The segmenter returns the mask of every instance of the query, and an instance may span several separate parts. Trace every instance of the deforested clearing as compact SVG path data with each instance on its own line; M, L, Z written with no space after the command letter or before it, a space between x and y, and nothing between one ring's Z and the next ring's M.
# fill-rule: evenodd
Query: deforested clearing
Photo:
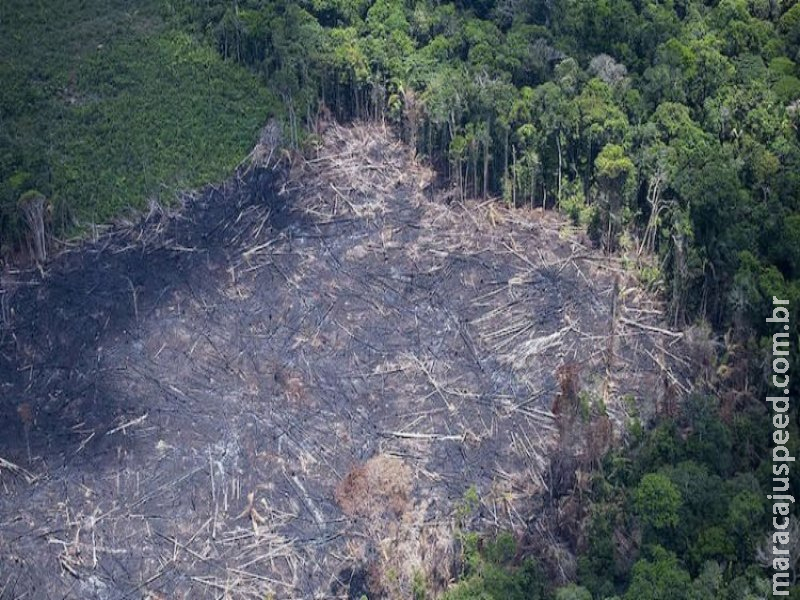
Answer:
M138 222L124 222L57 257L46 271L14 271L3 274L0 343L0 583L32 597L126 598L360 598L409 598L416 572L441 588L453 577L455 528L510 529L520 536L553 541L553 512L565 488L580 485L581 471L624 435L629 410L653 411L689 391L692 365L685 358L686 336L667 327L661 301L641 289L624 262L587 247L566 220L532 209L507 209L498 201L449 201L433 186L433 173L414 159L412 151L378 124L330 125L305 158L257 147L257 160L226 182L188 195L179 211L154 206ZM473 488L480 504L467 512L464 497ZM552 548L553 560L569 561L569 549Z

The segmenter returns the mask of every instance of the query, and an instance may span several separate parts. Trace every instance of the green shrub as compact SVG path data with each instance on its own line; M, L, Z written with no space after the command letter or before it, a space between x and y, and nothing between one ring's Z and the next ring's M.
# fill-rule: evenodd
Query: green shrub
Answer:
M443 595L443 600L543 600L547 597L545 579L535 562L531 558L519 565L515 564L517 549L514 539L510 534L505 533L492 540L485 540L474 534L468 534L464 536L463 558L465 566L465 571L461 581Z

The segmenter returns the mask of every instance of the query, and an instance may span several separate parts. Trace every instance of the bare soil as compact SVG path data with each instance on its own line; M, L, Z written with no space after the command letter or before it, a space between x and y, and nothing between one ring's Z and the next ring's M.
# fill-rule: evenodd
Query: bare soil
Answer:
M0 291L0 598L361 598L408 598L415 573L423 575L433 591L447 584L456 561L453 529L465 524L464 493L474 486L481 504L469 517L469 527L530 531L541 505L534 499L554 496L551 457L559 445L569 444L577 456L603 450L564 433L563 396L580 394L593 413L607 413L604 427L620 438L632 399L649 408L688 388L680 335L664 328L661 303L639 289L622 263L583 246L567 222L533 209L508 210L497 202L444 202L429 190L432 174L412 158L408 149L379 126L330 126L310 157L273 165L277 152L223 184L197 192L172 214L155 206L150 214L62 253L43 270L6 272Z

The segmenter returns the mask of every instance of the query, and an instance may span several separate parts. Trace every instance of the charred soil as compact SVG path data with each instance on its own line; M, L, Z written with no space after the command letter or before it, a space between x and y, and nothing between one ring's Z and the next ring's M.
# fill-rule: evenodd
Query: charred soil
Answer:
M681 335L664 328L661 303L639 289L617 261L584 247L557 216L485 202L443 203L427 190L433 175L378 125L330 126L311 155L275 166L278 151L221 185L196 192L178 212L158 210L58 255L44 271L6 272L2 283L3 323L0 338L0 590L2 598L308 598L409 597L413 577L421 572L433 589L447 584L455 561L453 536L466 490L474 486L481 501L468 526L525 532L542 526L536 498L552 498L575 481L574 472L623 434L629 397L652 406L688 389L688 366L681 358ZM553 475L552 457L569 448L566 482Z

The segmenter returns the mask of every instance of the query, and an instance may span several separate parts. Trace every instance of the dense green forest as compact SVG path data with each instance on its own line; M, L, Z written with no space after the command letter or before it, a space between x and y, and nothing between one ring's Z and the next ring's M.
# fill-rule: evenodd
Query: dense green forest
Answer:
M769 571L760 558L771 519L765 494L771 489L770 424L764 402L772 331L764 324L774 296L791 301L793 350L800 339L800 6L789 0L487 0L447 3L431 0L181 0L134 9L128 2L71 3L85 11L67 19L57 7L13 1L0 5L0 53L14 59L0 63L0 241L5 252L21 246L25 235L17 204L23 193L37 189L50 199L54 232L62 236L80 222L107 219L126 206L142 206L147 198L219 178L239 162L268 114L281 115L291 144L301 147L318 118L382 120L392 125L461 197L493 196L511 204L560 210L585 227L598 246L626 257L643 282L666 295L674 327L706 322L725 343L709 355L703 394L650 423L632 420L630 444L593 467L589 485L579 492L582 518L569 542L579 557L575 584L555 589L541 567L508 537L481 542L464 533L463 581L446 594L448 599L757 599L770 597ZM796 408L790 426L792 451L800 452ZM800 373L797 351L791 352L791 373ZM793 469L791 490L800 490L800 473ZM82 42L64 53L67 39ZM60 26L72 22L80 34ZM800 391L792 378L791 398Z
M702 316L718 327L760 322L769 296L799 299L800 199L800 74L796 63L800 41L800 6L772 1L723 0L719 2L573 1L517 2L513 0L458 3L324 0L322 1L175 2L174 10L198 34L214 43L223 57L251 67L282 98L291 129L315 117L321 104L339 118L384 119L396 123L406 138L468 196L502 195L508 202L558 207L584 222L603 247L659 253L652 279L664 278L677 325Z
M770 465L760 459L769 454L769 424L754 407L730 420L720 416L715 398L692 399L681 417L663 419L653 431L639 431L626 450L609 454L593 476L585 498L577 493L568 499L574 513L587 515L582 523L569 526L582 530L574 538L578 550L577 583L554 589L534 561L521 562L513 541L504 535L478 549L478 540L466 535L465 580L444 596L448 600L499 599L540 600L759 600L771 597L772 585L762 555L769 552L765 531ZM792 489L797 489L797 474L793 474ZM798 598L800 590L794 587L791 598Z

